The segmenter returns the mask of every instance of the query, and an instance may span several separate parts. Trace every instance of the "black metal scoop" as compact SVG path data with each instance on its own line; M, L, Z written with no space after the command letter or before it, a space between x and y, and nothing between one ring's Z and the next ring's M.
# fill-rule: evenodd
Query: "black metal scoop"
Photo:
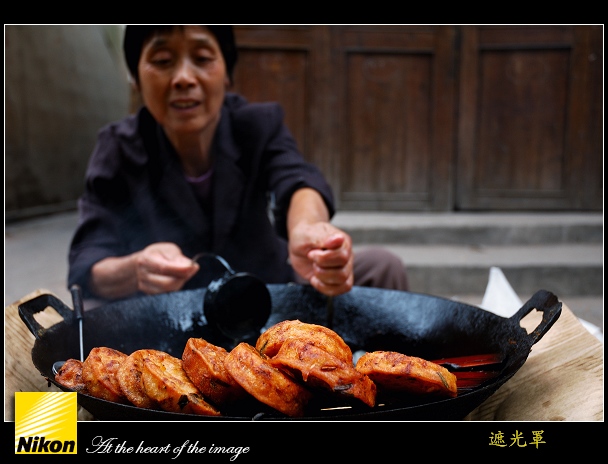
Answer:
M210 257L219 261L226 268L226 273L220 278L211 282L206 289L203 311L209 325L234 341L238 342L258 337L262 329L268 320L271 313L271 298L270 293L265 283L253 274L244 272L236 273L222 257L209 253L200 253L193 258L195 261L203 257Z

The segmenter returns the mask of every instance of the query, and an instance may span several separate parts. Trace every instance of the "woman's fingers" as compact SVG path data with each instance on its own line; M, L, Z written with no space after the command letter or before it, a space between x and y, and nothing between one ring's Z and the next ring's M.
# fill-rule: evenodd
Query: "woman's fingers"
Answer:
M171 243L158 243L149 246L142 252L138 260L137 272L138 276L138 286L140 291L152 294L162 293L181 289L185 283L197 273L200 267L199 264L183 255L180 248Z
M328 284L327 281L322 280L315 275L313 275L309 281L312 287L314 287L319 292L328 296L334 296L349 292L353 286L353 279L352 274L347 279L338 284Z

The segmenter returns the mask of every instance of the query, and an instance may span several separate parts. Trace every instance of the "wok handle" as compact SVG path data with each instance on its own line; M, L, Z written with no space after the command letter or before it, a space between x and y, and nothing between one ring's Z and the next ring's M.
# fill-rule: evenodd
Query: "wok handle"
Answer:
M524 304L520 310L510 318L519 322L534 309L543 312L543 317L537 328L528 335L531 341L530 346L538 342L552 326L557 320L561 314L562 304L553 293L545 290L539 290Z
M42 294L30 300L21 303L18 307L20 317L33 335L39 340L46 330L34 317L35 314L44 310L48 307L52 307L65 320L76 320L75 312L71 309L55 296L50 294Z

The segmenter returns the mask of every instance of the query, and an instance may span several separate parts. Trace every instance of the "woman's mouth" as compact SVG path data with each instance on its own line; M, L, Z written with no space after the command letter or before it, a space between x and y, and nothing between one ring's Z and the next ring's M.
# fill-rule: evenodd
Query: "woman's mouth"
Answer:
M197 106L199 103L197 101L193 101L189 100L190 101L173 101L171 104L172 107L179 109L188 109Z

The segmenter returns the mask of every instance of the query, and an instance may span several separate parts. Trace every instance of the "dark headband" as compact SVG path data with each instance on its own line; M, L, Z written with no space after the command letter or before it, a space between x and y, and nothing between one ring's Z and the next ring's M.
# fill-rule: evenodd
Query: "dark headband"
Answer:
M154 33L172 28L174 25L127 25L125 31L123 45L123 50L128 69L136 82L139 82L138 69L138 65L144 42L154 34ZM232 26L227 26L205 25L215 37L219 45L226 64L227 74L232 82L233 71L237 58L237 50Z

